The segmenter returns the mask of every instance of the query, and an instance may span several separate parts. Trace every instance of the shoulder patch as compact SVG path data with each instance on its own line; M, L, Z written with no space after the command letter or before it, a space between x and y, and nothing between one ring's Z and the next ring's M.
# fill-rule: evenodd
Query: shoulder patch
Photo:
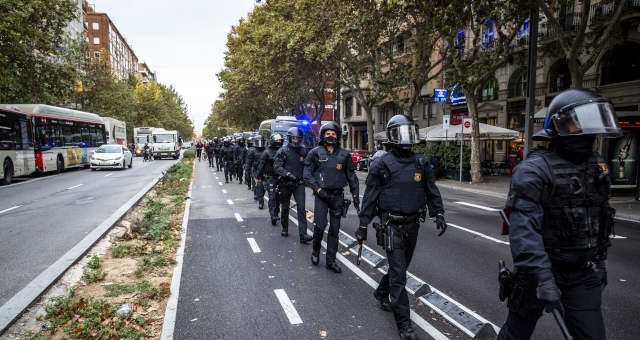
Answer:
M419 183L420 181L421 183L422 175L421 173L414 173L414 181Z
M599 163L598 164L598 165L602 171L605 175L608 174L609 174L608 168L606 164L607 163L601 162Z

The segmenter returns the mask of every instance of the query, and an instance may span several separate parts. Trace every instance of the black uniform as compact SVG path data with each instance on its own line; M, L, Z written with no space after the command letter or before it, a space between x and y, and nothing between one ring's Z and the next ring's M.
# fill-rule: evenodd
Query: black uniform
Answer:
M278 187L279 183L277 175L274 168L274 162L278 147L271 147L266 148L260 157L257 169L256 177L266 185L266 189L269 199L268 203L269 211L273 226L277 221L280 209L279 202Z
M384 297L389 296L390 306L397 324L402 327L410 324L410 306L405 288L406 280L406 272L412 258L416 245L421 220L426 212L426 206L429 210L429 216L434 217L439 213L444 213L442 200L426 156L412 153L402 157L393 150L374 160L369 169L360 217L360 226L367 226L375 216L379 217L382 224L390 235L391 244L386 247L386 251L389 264L388 273L383 276L375 293L377 297Z
M221 150L221 155L223 162L225 179L227 183L234 178L232 178L232 174L233 175L232 171L235 160L234 156L235 154L233 145L224 145Z
M238 179L240 184L242 184L244 169L244 163L247 153L247 149L244 143L239 143L234 147L235 156L234 154L235 160L235 164L234 168L235 170L235 174Z
M252 145L250 145L247 150L245 159L244 160L244 169L246 182L249 190L253 190L255 186L255 181L251 178L253 178L252 170L253 166L253 162L255 161L256 148Z
M605 331L600 307L603 280L606 280L606 273L598 272L595 264L605 261L615 211L608 206L610 187L608 172L604 162L596 153L585 162L573 163L557 151L535 150L516 167L512 179L506 208L511 209L509 236L514 265L516 269L515 284L508 302L509 312L507 320L499 335L498 339L529 339L545 306L544 302L537 297L537 287L554 280L561 293L561 303L564 307L566 324L569 331L576 339L605 339Z
M349 153L336 144L334 152L330 153L324 145L316 147L309 152L305 160L304 169L304 181L313 191L316 196L314 203L314 219L315 223L313 239L313 254L319 254L322 239L327 223L327 213L329 213L330 220L327 241L326 266L331 265L335 263L340 225L340 219L344 202L343 189L348 183L352 195L359 195L359 185L352 159ZM321 189L324 199L317 195L317 188Z
M257 176L258 172L258 168L259 162L264 153L266 152L264 147L256 147L255 152L250 159L249 162L252 168L252 175L254 179L257 178L258 180L254 187L254 198L258 201L260 209L262 209L264 202L264 198L265 190L263 180Z
M209 142L206 146L206 151L209 164L209 167L213 168L214 166L214 144L213 142Z
M282 205L281 214L281 222L283 231L288 231L290 203L291 197L293 194L296 204L297 216L299 232L300 237L307 235L307 227L305 201L305 190L303 174L304 170L304 161L307 154L307 149L301 146L295 147L289 144L280 148L276 154L275 159L274 166L276 173L281 177L280 190L280 201Z
M216 162L216 171L220 171L221 170L223 165L222 158L222 153L221 151L222 147L222 143L218 142L216 142L214 148L214 154Z
M198 161L200 161L203 147L202 143L198 142L196 145L196 150Z

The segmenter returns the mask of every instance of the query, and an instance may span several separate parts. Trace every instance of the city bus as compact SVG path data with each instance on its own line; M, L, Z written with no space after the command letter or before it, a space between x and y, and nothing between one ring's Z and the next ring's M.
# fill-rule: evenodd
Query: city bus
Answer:
M41 172L55 171L59 173L67 168L82 167L88 167L90 157L95 149L106 142L104 123L98 115L91 113L41 104L0 104L0 107L24 113L28 118L31 126L32 140L36 171Z
M3 184L11 184L14 176L24 176L32 174L36 171L31 124L30 124L28 115L22 112L4 108L0 108L0 178Z
M101 118L105 125L105 130L106 134L107 144L117 144L126 145L127 143L126 123L117 119L109 117L103 117Z
M316 146L316 137L310 123L305 120L299 120L292 116L277 116L276 119L265 120L261 122L258 133L268 141L271 135L275 133L281 134L286 144L286 134L289 128L293 127L297 127L301 129L303 134L303 146L310 149Z

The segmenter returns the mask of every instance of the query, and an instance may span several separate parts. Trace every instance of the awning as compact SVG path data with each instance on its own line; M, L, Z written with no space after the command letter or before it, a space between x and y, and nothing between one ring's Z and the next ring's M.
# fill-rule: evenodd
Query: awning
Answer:
M374 140L378 141L379 140L383 141L387 139L386 134L386 130L383 130L374 134Z
M544 123L548 107L543 107L534 114L534 122L537 123Z
M421 129L419 131L421 139L425 139L428 141L442 141L451 140L449 141L459 140L461 131L461 125L456 125L450 126L448 132L442 128L442 124L436 125ZM508 140L520 138L520 132L504 128L482 123L479 123L480 127L480 140ZM471 140L471 134L464 134L463 139L466 140Z

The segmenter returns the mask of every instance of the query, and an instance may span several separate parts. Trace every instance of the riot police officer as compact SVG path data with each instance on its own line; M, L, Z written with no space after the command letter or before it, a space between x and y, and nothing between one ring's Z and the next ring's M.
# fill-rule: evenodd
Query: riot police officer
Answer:
M304 162L308 150L302 145L302 131L297 127L290 127L287 132L287 144L279 149L276 155L274 165L276 173L280 176L280 191L281 213L282 235L288 236L289 213L291 196L293 195L296 203L297 216L300 240L301 243L306 244L313 239L307 234L307 230L305 202L305 189L303 176Z
M420 223L426 216L426 208L428 207L430 217L435 217L437 230L441 230L439 236L443 234L447 227L444 217L444 209L440 193L435 184L435 179L425 155L413 153L412 148L418 141L418 128L411 119L403 115L396 115L389 120L386 129L387 138L391 151L384 154L373 161L369 169L360 217L360 226L356 232L356 237L361 245L367 238L367 226L377 214L382 224L376 224L376 231L386 242L381 245L385 248L389 265L388 273L383 276L374 294L383 310L392 311L399 331L400 339L418 339L411 325L409 300L405 289L407 269L411 261L416 245Z
M234 154L235 160L235 173L240 185L243 181L244 165L244 161L246 157L247 149L245 144L245 140L243 136L242 136L237 139L237 144L234 149L235 155Z
M613 107L608 100L593 92L581 89L568 89L557 95L549 105L543 129L535 134L534 140L550 141L549 148L532 151L514 170L505 209L510 212L509 240L516 272L508 303L509 313L498 339L529 339L543 310L550 313L555 309L563 314L569 332L577 339L605 339L605 330L600 307L602 290L607 285L607 270L606 261L615 210L609 207L610 181L606 164L598 154L592 151L596 135L618 136L620 132Z
M206 145L206 151L209 164L209 167L213 168L214 166L214 148L215 146L213 140L209 140L207 144Z
M224 170L225 180L226 183L229 183L229 180L232 180L232 175L233 167L235 160L235 155L234 148L231 144L229 138L224 138L223 146L220 152L222 157Z
M269 199L268 206L272 225L276 226L279 220L279 201L278 188L279 184L278 177L275 171L274 166L275 156L278 150L282 145L283 141L282 136L278 133L273 133L270 138L269 146L262 154L259 161L256 177L261 181L264 181Z
M259 209L264 209L264 198L265 190L263 181L257 177L257 170L259 163L259 161L265 152L265 148L266 142L264 137L262 135L254 137L255 152L249 159L249 166L251 166L252 175L254 179L254 200L257 200L259 205Z
M247 140L248 147L243 162L244 177L248 188L248 190L253 190L255 183L252 179L251 168L251 164L249 164L251 154L255 154L254 137L249 137Z
M344 205L343 188L348 184L357 210L359 205L359 185L352 159L347 151L341 148L339 143L340 135L340 129L337 123L332 121L323 124L320 130L320 145L309 152L305 160L304 171L304 178L306 185L312 189L315 195L314 206L314 216L315 224L313 236L313 246L311 261L314 266L318 264L322 238L327 224L327 216L329 212L329 230L327 240L326 268L337 273L341 273L341 269L336 262L336 254L338 246L338 238L341 218Z
M216 137L215 140L214 154L216 162L216 171L221 171L223 165L221 149L222 149L222 142L220 139Z

